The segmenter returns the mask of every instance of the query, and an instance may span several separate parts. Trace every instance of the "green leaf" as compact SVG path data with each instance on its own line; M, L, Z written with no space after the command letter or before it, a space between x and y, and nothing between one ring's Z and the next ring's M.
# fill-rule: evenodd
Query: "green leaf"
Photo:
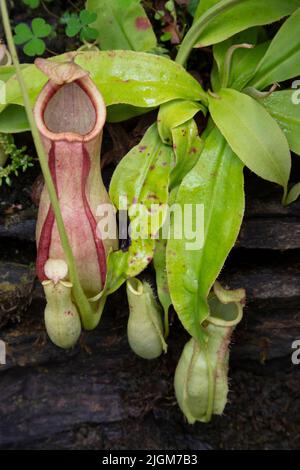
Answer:
M116 105L112 105L107 108L107 122L115 123L116 122L121 122L132 118L138 116L142 115L156 108L145 108L132 106L128 105L118 104Z
M164 6L166 10L172 13L172 11L173 13L175 8L174 4L174 1L172 0L168 0L165 4Z
M29 26L25 23L19 23L15 28L15 32L14 41L16 45L19 45L24 43L30 40L33 36L33 34Z
M198 128L193 118L200 110L206 115L206 108L202 105L195 102L180 100L174 100L174 101L161 105L158 116L158 131L163 142L173 146L175 158L175 163L170 176L170 188L172 189L180 184L183 178L192 168L198 159L202 149L202 142L198 134Z
M29 56L31 56L42 55L44 52L46 48L45 44L43 40L38 38L33 38L27 43L25 45L23 49L25 53Z
M268 41L258 45L252 49L239 49L235 54L232 65L232 69L231 80L229 83L230 86L238 90L242 90L253 76L256 67L265 53L269 46L270 42Z
M15 67L12 65L5 65L0 67L0 80L6 82L11 77L15 75ZM21 64L21 68L24 69L26 66L26 64Z
M170 32L167 32L163 33L160 37L160 41L165 42L170 41L172 37L172 34Z
M231 47L245 44L252 45L254 49L237 48L232 55L231 59L228 85L240 91L253 75L256 67L264 54L268 46L267 44L261 45L262 44L257 45L257 44L261 38L264 42L266 39L263 27L253 27L237 34L220 43L214 45L213 52L216 66L214 64L212 75L213 89L216 91L221 88L221 83L224 73L224 66L227 59L228 61L228 53Z
M98 35L98 33L96 29L95 28L91 28L88 26L84 26L81 31L80 36L81 41L83 41L85 40L89 42L94 41L97 39Z
M200 85L184 68L170 60L163 57L145 53L129 51L95 51L91 52L81 52L75 55L75 62L90 73L91 78L99 89L103 96L107 106L119 104L126 104L142 108L152 108L171 100L180 99L196 101L207 100L207 96ZM47 77L33 64L24 66L23 77L32 103L33 105L43 86L47 81ZM23 104L22 95L15 75L7 81L6 92L7 104ZM55 61L64 61L68 59L67 55L55 56Z
M97 13L86 10L82 10L79 14L74 13L64 17L63 22L67 24L66 31L67 36L72 37L76 36L80 31L80 38L83 42L85 40L88 41L93 41L97 39L98 33L96 29L90 27L89 24L93 23L97 18Z
M291 164L291 158L287 140L277 123L264 108L264 107L248 95L243 94L231 89L221 89L218 94L220 99L209 97L209 109L213 119L232 149L249 169L256 173L259 176L269 181L277 183L282 186L286 192L290 172Z
M103 290L96 296L89 301L95 302L110 295L120 288L123 283L128 279L136 276L146 268L153 257L154 251L154 240L150 239L145 240L139 239L141 240L133 240L128 250L124 251L120 250L109 253L107 260L107 272L105 285Z
M156 125L152 125L147 131L140 144L135 147L123 158L113 174L110 186L110 197L117 209L125 209L119 205L125 202L131 225L131 246L133 255L128 263L131 268L130 272L131 278L146 267L152 259L154 250L154 241L165 218L167 209L169 176L173 154L172 149L162 143L157 131ZM143 257L142 267L135 271L137 262ZM133 236L136 230L137 234Z
M269 47L257 68L253 77L249 84L251 86L262 89L275 82L280 82L295 77L300 74L300 37L298 29L299 29L300 15L300 8L298 8L291 17L287 19L273 39Z
M216 92L222 87L221 82L221 77L218 68L217 62L214 60L211 72L210 80L211 82L211 86L213 91Z
M34 18L32 21L31 25L33 33L33 35L37 38L44 38L50 35L52 28L50 24L46 23L46 21L42 18Z
M81 31L82 27L81 23L78 17L74 17L74 16L68 20L66 29L65 31L67 36L69 37L73 37L75 36Z
M80 20L83 26L84 25L88 25L93 22L97 19L97 13L93 12L94 11L82 10L79 15Z
M291 150L299 155L300 155L300 104L292 101L295 90L285 90L283 91L273 92L271 95L261 100L261 102L266 108L271 115L277 122L284 133L288 141Z
M107 104L117 104L119 103L128 104L140 107L153 107L173 99L189 99L195 101L205 101L207 97L200 84L180 66L174 62L164 57L140 52L128 51L108 51L100 52L87 52L77 55L75 62L83 68L91 73L91 77L102 92L105 98Z
M141 204L146 211L149 218L149 226L153 222L151 229L148 234L154 237L157 233L162 223L160 219L155 223L157 213L153 209L154 204L158 211L164 214L167 208L162 206L168 202L168 191L169 177L173 156L173 150L168 146L163 144L158 133L156 125L152 125L147 131L140 143L136 146L121 160L114 173L111 181L109 193L112 201L117 208L120 209L120 198L126 198L128 206Z
M179 126L173 129L172 133L173 139L173 145L175 157L175 164L170 175L170 188L172 189L178 186L187 173L192 169L198 160L203 147L203 143L199 135L196 122L192 119Z
M17 45L24 44L23 50L25 54L29 56L42 55L46 48L44 41L40 38L48 37L52 30L52 26L45 22L44 18L34 18L31 23L31 30L27 24L23 23L20 24L15 27L15 33L14 40Z
M201 325L209 314L207 299L209 292L219 273L238 235L244 211L243 166L241 162L233 153L218 130L214 127L205 142L204 148L197 163L184 179L177 192L176 203L185 211L187 204L191 204L196 214L196 204L203 204L204 216L203 225L196 230L195 216L193 220L194 224L193 228L197 236L203 235L203 245L196 250L192 249L188 244L192 242L191 237L186 232L187 223L182 222L174 225L183 229L183 237L176 239L173 232L167 244L167 267L168 281L171 298L175 309L183 325L191 335L198 339L201 335Z
M199 0L189 0L188 3L188 4L187 8L189 13L194 17L196 13L197 8L199 3Z
M219 0L198 0L198 4L197 8L195 12L194 19L196 20L200 17L208 10L219 2Z
M200 31L195 43L197 44L196 48L214 44L222 41L242 30L255 26L269 24L293 13L296 9L300 7L300 0L264 0L262 5L262 0L222 0L217 2L213 1L214 5L203 13L200 18L206 21L204 28ZM217 14L212 15L216 10Z
M192 101L182 100L175 100L164 104L161 106L158 115L158 131L161 138L163 142L168 144L172 143L172 130L177 127L183 124L193 118L199 111L206 112L206 110L201 104Z
M33 9L38 8L40 4L40 0L23 0L23 3Z
M300 194L300 182L293 186L289 192L285 202L286 205L288 205L294 202L299 198Z
M152 260L154 253L155 239L164 220L167 209L169 175L173 156L171 148L161 142L156 125L152 125L147 131L140 144L134 147L121 161L114 172L111 182L109 191L111 200L119 211L128 211L132 231L130 247L126 252L120 250L109 255L107 281L104 289L106 293L113 293L127 278L134 277L144 270ZM137 236L139 231L141 237Z
M28 122L26 113L25 108L17 105L11 105L6 107L4 111L0 114L0 132L3 133L9 133L7 134L22 132L30 130L30 126Z
M213 47L213 52L214 58L217 64L219 72L222 76L225 59L228 50L231 46L244 43L248 43L256 46L258 34L258 27L254 27L249 29L248 29L234 35L226 40L216 44ZM238 53L245 52L242 50L237 50L233 57L233 61Z
M141 4L140 0L107 0L97 1L99 0L87 0L86 5L89 11L97 13L97 19L92 25L98 32L99 45L102 50L117 49L143 51L151 51L156 47L157 43L155 35L145 12Z
M167 240L161 238L155 241L155 249L153 261L154 266L156 274L156 279L157 291L159 300L163 307L165 316L165 330L168 334L168 315L169 309L172 303L169 291L168 285L168 281L166 267L166 252Z

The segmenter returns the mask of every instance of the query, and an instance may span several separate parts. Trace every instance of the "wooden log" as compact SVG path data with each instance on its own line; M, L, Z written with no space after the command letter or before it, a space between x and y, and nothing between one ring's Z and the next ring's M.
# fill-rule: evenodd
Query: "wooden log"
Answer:
M220 279L222 283L233 288L243 287L246 289L247 303L247 308L252 312L257 312L272 313L281 310L297 310L300 306L300 289L299 276L300 262L296 262L275 264L269 266L263 265L261 259L257 264L253 264L254 260L252 258L252 266L248 264L245 266L231 268L223 271Z
M285 217L281 218L276 216L272 217L263 217L245 218L241 230L236 246L238 248L268 250L285 250L300 249L300 224L299 219L292 217ZM0 239L11 240L21 240L25 242L35 242L35 231L36 219L31 216L28 219L24 214L19 218L11 220L11 216L3 223L0 222Z
M34 267L15 263L1 262L0 260L0 328L8 322L11 321L19 321L21 316L26 310L31 300L31 296L33 288L35 276L35 271Z
M80 345L68 352L55 348L43 334L42 306L40 294L35 295L30 311L21 324L1 330L1 336L8 346L7 366L0 366L1 395L0 406L0 449L38 448L152 449L202 449L211 447L218 448L298 448L299 440L297 413L300 403L298 390L300 375L300 368L288 366L273 369L272 362L266 361L263 369L252 371L244 360L247 349L244 339L237 335L231 353L240 347L239 356L232 360L230 402L223 417L214 418L211 424L187 425L175 401L173 386L173 376L177 361L187 337L176 320L172 326L168 354L154 361L145 361L135 356L128 346L126 334L127 309L123 290L110 299L99 327L95 331L84 334Z
M233 358L240 362L244 360L253 360L263 363L272 359L287 358L291 357L292 351L291 347L294 340L300 338L300 290L299 275L300 263L289 264L282 264L268 268L257 264L256 266L240 269L225 270L221 277L221 282L233 288L245 287L246 291L246 297L247 301L243 320L236 331L233 352Z
M300 338L299 229L300 201L284 209L280 202L280 193L260 183L258 192L252 185L252 193L247 199L246 217L236 249L221 276L221 282L231 288L246 287L247 303L243 321L236 330L231 348L231 385L230 402L223 417L215 417L210 425L187 425L176 403L173 387L173 375L180 353L188 337L173 312L173 317L168 354L154 361L145 361L136 357L129 347L126 336L127 308L124 288L109 299L100 326L94 331L83 334L79 345L69 351L63 351L55 347L46 336L43 323L44 296L38 283L32 292L33 278L29 266L18 267L0 262L0 274L9 272L9 278L19 293L22 271L31 280L19 300L17 295L12 300L16 301L13 318L21 321L14 325L0 314L0 339L5 341L7 349L7 363L0 366L0 449L54 449L175 449L179 450L212 448L257 449L296 449L300 447L299 396L300 367L291 364L292 342ZM0 223L0 241L21 240L32 245L34 238L35 215L26 212L18 219L7 215ZM33 297L27 312L22 309Z
M240 359L261 361L262 360L286 357L291 354L291 342L300 335L300 303L299 262L289 265L279 265L268 268L257 266L240 269L233 268L224 270L220 279L222 284L231 288L245 287L247 295L247 302L244 319L241 325L237 330L236 348ZM32 345L39 342L39 338L44 336L44 329L42 318L45 303L43 291L39 283L35 283L35 288L32 294L34 274L32 268L13 264L0 263L0 272L5 276L10 272L9 280L19 294L8 297L5 305L9 305L9 298L12 303L16 318L26 317L26 321L22 323L21 327L13 332L8 342L12 352L12 358L5 367L21 364L29 365L52 360L63 360L59 349L52 347L50 343L46 342L45 350L35 349L35 355L31 354ZM124 306L124 310L127 316L126 297L121 295L112 296L111 305L114 310L117 306L116 302L121 301ZM23 291L17 282L24 277L30 280L23 285ZM5 315L3 307L2 324L9 320L11 313ZM25 313L25 308L30 301L32 296L33 298L29 311ZM73 350L66 353L67 357L73 354ZM28 324L28 317L32 319ZM42 358L46 355L46 359Z
M37 211L31 210L23 210L11 215L2 216L0 219L0 239L14 239L18 240L34 242L35 240L36 213Z
M294 203L288 206L281 205L281 194L276 188L267 186L267 192L265 185L259 187L257 193L246 198L247 202L245 217L236 247L248 249L279 250L283 250L300 249L300 199ZM22 210L14 214L3 216L0 219L0 239L21 240L27 242L35 242L36 210L31 208Z
M273 218L261 218L245 219L240 232L236 247L249 249L270 250L292 250L300 248L300 220L292 218Z

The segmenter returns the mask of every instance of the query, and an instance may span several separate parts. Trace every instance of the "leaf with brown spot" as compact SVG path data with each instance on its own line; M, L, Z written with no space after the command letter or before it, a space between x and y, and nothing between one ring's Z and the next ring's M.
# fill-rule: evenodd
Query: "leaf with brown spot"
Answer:
M151 51L156 47L157 41L150 22L141 4L140 0L102 0L100 3L99 0L87 0L86 6L89 11L97 13L97 19L90 25L98 31L98 37L99 45L102 50L116 49L142 51Z

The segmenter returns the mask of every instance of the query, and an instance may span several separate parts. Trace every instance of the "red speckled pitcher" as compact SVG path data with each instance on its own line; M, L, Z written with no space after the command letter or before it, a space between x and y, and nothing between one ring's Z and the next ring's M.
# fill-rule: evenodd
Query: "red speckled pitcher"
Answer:
M106 274L106 257L109 249L118 247L116 237L103 240L97 226L100 219L97 215L97 208L102 204L110 204L109 197L103 184L100 169L100 153L104 123L106 118L106 108L102 96L86 72L73 63L59 64L41 59L37 59L36 64L50 78L39 95L34 110L35 118L48 158L49 166L56 188L63 219L75 260L81 285L87 296L92 297L100 292L105 282ZM36 234L38 254L37 259L37 275L41 281L47 280L44 267L48 259L65 259L65 258L46 186L43 188L39 208Z

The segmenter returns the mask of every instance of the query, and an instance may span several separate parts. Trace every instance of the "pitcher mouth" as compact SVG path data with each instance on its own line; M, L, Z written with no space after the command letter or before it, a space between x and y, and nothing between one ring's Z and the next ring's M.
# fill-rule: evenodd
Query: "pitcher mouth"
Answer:
M39 130L42 135L52 141L83 142L88 142L94 139L102 132L106 117L106 107L102 96L99 91L90 78L86 76L67 84L58 85L51 80L48 81L39 96L34 109L34 113L37 125ZM76 102L82 105L74 109L74 103L71 102L72 94L76 94ZM68 113L70 110L70 120L68 120ZM67 96L70 95L70 100Z

